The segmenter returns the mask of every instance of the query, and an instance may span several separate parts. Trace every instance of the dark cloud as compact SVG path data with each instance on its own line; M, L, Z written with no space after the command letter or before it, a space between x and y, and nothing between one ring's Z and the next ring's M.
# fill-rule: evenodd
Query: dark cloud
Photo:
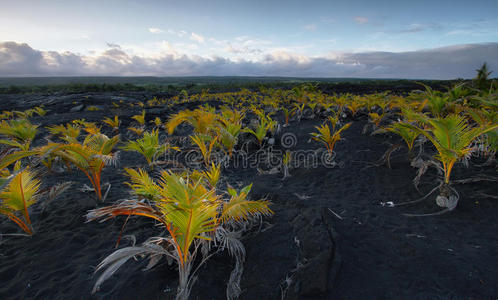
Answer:
M475 76L475 70L486 61L492 69L498 68L498 43L488 43L486 44L477 44L461 45L425 50L398 53L384 52L378 52L351 54L345 57L345 62L351 62L356 61L368 67L363 72L372 76L387 77L425 78L444 79L461 77L466 78L470 78Z
M43 73L44 58L41 52L33 49L27 44L23 43L23 44L12 42L4 42L0 44L0 76L21 75L25 74L36 75Z
M483 62L487 62L492 71L498 69L498 43L494 43L459 45L435 49L396 53L387 52L344 53L330 57L308 57L281 52L263 55L259 61L238 60L236 61L221 57L208 58L194 55L164 54L157 57L147 57L130 54L118 47L114 47L93 56L85 56L69 52L41 51L32 48L28 45L12 42L0 42L0 76L21 76L114 75L129 76L133 75L180 76L188 75L197 76L217 75L276 76L321 77L349 77L443 79L459 78L470 78L475 76L475 71Z

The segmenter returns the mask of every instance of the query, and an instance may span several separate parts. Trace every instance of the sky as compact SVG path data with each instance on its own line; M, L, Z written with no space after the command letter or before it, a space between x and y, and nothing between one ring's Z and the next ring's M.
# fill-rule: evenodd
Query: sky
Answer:
M271 0L233 1L107 0L64 0L0 0L0 76L57 76L96 75L139 76L143 75L166 76L194 76L213 75L327 77L412 78L443 79L474 77L476 69L486 61L492 69L498 69L498 0L452 1L295 1Z

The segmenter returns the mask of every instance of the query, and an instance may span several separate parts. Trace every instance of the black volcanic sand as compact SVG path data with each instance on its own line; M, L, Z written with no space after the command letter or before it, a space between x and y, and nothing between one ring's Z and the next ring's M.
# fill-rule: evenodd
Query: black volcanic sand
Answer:
M242 281L242 299L280 299L284 290L287 299L498 299L498 203L494 199L477 197L476 193L496 194L495 182L483 182L455 185L461 196L457 210L440 216L417 218L404 217L402 213L425 213L439 211L432 196L421 203L395 208L383 207L380 202L402 202L416 199L436 186L437 172L433 169L423 176L419 193L411 182L417 171L411 167L404 150L392 154L391 168L368 164L379 159L392 143L400 142L398 137L383 135L370 136L362 133L367 117L359 116L344 134L345 140L336 145L338 167L294 168L289 179L282 180L282 174L261 175L253 168L230 167L223 171L223 180L238 188L253 182L252 199L266 198L272 201L273 216L249 231L244 238L247 254ZM69 180L74 182L70 190L48 205L44 213L35 205L32 209L32 219L36 225L36 234L31 237L4 236L0 244L0 299L173 299L176 291L177 271L164 262L146 273L142 271L147 262L142 260L127 262L93 297L90 293L95 280L93 269L103 258L114 251L117 237L124 222L124 217L104 222L85 223L84 214L95 206L93 194L78 191L87 181L81 172L72 171L60 174L49 174L42 179L47 186ZM105 116L120 115L123 138L131 121L130 116L141 112L139 107L116 109L109 103L123 99L126 103L148 100L152 96L139 94L85 94L81 95L2 95L0 110L23 109L42 104L50 111L46 116L33 118L31 122L44 126L84 118L88 121L99 121ZM234 262L226 253L219 253L198 271L199 277L193 288L191 299L225 299L225 287ZM112 187L105 205L127 197L129 193L121 167L138 167L146 161L135 153L121 152L120 167L107 167L103 173L103 182L110 182ZM316 118L293 123L282 131L296 134L298 143L292 150L318 149L323 146L315 142L308 143L309 134L322 121ZM151 236L160 235L164 230L147 219L136 217L129 220L124 235L135 235L139 243ZM468 168L460 164L454 170L453 179L463 179L478 175L495 176L497 171L491 167L476 167L475 163ZM148 121L158 116L165 120L169 114L187 108L193 109L200 103L189 103L175 106L146 108ZM0 223L1 233L16 233L20 230L11 222L2 217ZM91 113L83 109L89 105L98 105L102 110ZM34 145L42 144L46 132L42 129ZM130 245L130 240L123 239L120 247ZM188 133L188 126L182 126L178 132Z

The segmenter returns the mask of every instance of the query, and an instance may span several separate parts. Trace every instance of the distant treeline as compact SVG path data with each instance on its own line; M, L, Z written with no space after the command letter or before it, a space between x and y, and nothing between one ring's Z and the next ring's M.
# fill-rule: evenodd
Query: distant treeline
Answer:
M345 93L349 92L357 94L389 91L396 93L404 94L416 89L423 89L419 82L423 83L437 90L442 90L464 80L441 81L437 80L425 80L417 81L407 80L348 79L282 78L221 77L191 78L169 79L170 84L163 84L167 80L159 81L152 78L143 78L136 80L127 79L134 82L116 82L110 79L103 83L96 83L98 78L91 78L85 78L84 83L75 82L52 84L36 84L36 82L42 83L59 81L48 78L35 79L31 78L22 79L18 78L14 79L0 78L0 94L41 94L64 93L62 94L101 92L143 92L175 95L184 90L191 94L199 93L206 90L210 92L231 92L238 91L243 88L253 91L263 88L288 89L306 83L314 84L320 90L326 93ZM151 83L144 83L149 79ZM105 81L100 78L100 82Z

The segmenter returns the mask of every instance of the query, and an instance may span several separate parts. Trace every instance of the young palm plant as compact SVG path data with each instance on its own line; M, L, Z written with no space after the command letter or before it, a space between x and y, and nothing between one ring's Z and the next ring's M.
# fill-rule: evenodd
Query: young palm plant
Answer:
M317 141L322 142L326 147L329 155L333 155L334 145L343 138L341 138L341 133L350 127L352 123L348 123L343 126L337 130L335 130L336 124L332 124L333 127L332 132L329 124L324 124L320 126L315 127L318 131L318 133L311 133L313 139Z
M187 170L185 174L185 176L189 175L191 179L195 181L201 179L199 180L203 180L204 183L213 188L216 188L221 176L221 164L215 164L213 161L210 166L204 171L194 170L189 174Z
M159 130L154 130L150 132L145 132L142 138L134 141L128 141L121 149L128 151L134 151L139 153L143 155L148 163L149 167L153 168L154 164L159 156L163 154L169 150L173 150L180 151L179 147L175 147L168 144L161 144L159 141Z
M398 122L392 124L385 129L388 131L394 133L400 136L405 142L407 146L409 154L412 150L414 146L415 141L420 134L420 132L416 130L414 130L411 126L404 122Z
M135 127L131 126L127 128L127 130L134 134L138 136L142 136L145 130L145 128L143 127Z
M57 136L62 140L68 143L75 143L79 142L77 140L80 135L81 130L79 125L70 123L65 124L67 125L54 125L47 127L48 131L53 135Z
M206 167L208 167L211 161L214 148L214 147L218 141L218 137L213 137L209 135L195 134L189 137L191 138L191 139L194 144L198 147L201 152Z
M490 84L489 76L490 76L492 72L491 71L490 72L486 63L484 63L480 68L476 70L477 74L475 79L474 80L477 88L481 90L486 90L489 88Z
M132 116L132 120L133 118L140 126L144 126L145 124L145 113L146 115L145 109L144 111L143 109L141 114Z
M423 95L425 96L428 101L427 103L434 117L441 117L445 115L448 103L449 103L450 98L448 95L438 91L435 91L430 87L424 84L422 84L425 88L426 90Z
M294 104L294 109L293 109L297 114L297 120L300 122L303 116L304 110L306 106L306 103L302 103L299 102L295 103Z
M443 181L440 186L440 194L436 200L437 204L450 210L455 208L458 200L458 196L452 195L454 190L450 187L450 176L455 163L462 159L472 151L472 142L482 135L498 128L498 124L489 124L476 127L471 127L463 116L451 114L443 118L426 118L421 120L425 125L424 129L410 124L405 125L423 135L433 144L437 151L435 158L441 162L444 175Z
M101 174L104 167L116 163L117 159L117 155L113 151L119 140L119 135L110 138L103 134L88 134L82 143L63 144L54 154L62 158L62 160L70 163L74 165L86 175L92 184L98 200L103 201L101 186Z
M270 117L263 114L264 115L260 115L260 119L259 123L255 129L247 128L245 128L241 131L246 132L252 134L257 139L260 146L262 145L263 141L266 136L268 131L273 131L276 126L276 121L272 120Z
M289 172L289 170L292 160L292 152L289 150L285 150L287 151L283 154L282 161L282 167L284 175L283 179L287 179L286 178L291 176Z
M32 124L26 119L12 119L12 120L0 122L0 135L4 135L10 139L0 139L0 143L23 150L29 150L31 143L36 135L38 126Z
M185 122L193 126L195 133L208 134L211 129L215 127L215 123L218 118L218 115L206 109L196 109L192 111L188 110L182 111L170 117L166 124L166 128L169 135L173 134L174 130L181 124Z
M282 110L284 114L285 124L282 126L286 127L289 126L289 122L291 117L295 114L296 108L290 109L283 107Z
M120 121L117 115L115 115L113 119L107 117L102 121L110 127L116 132L119 131L119 127L121 122Z
M221 164L219 164L215 165L213 161L208 169L201 174L203 174L203 178L206 180L210 187L215 188L216 188L221 176Z
M123 264L128 260L138 255L149 255L151 259L150 267L157 264L161 255L174 259L178 267L179 281L177 292L177 299L188 299L192 285L195 281L195 272L200 268L192 269L199 249L204 246L213 246L215 240L219 241L219 245L230 242L228 240L220 241L221 233L226 229L226 225L244 221L254 216L272 214L267 201L251 201L246 198L252 186L247 186L238 193L234 189L229 189L230 198L226 200L217 195L214 188L206 187L201 180L194 181L166 171L161 174L158 184L148 178L141 180L135 180L133 188L139 190L146 189L155 191L149 194L153 197L152 202L145 202L138 200L125 200L118 204L89 211L87 217L88 221L102 218L106 220L121 215L139 215L154 219L167 229L169 236L152 238L147 241L141 246L129 247L117 250L102 261L97 268L97 271L105 269L96 283L94 291ZM201 266L210 256L206 256L201 260ZM142 189L140 182L148 182ZM143 171L135 175L147 174Z
M233 153L234 149L238 142L238 137L241 131L242 126L241 119L237 120L234 120L230 118L220 118L218 124L220 125L215 129L220 142L229 158L231 158Z
M386 114L387 113L383 113L379 114L374 112L368 114L371 122L375 125L375 128L379 128L380 125L382 121Z
M364 106L363 103L360 102L359 99L352 99L354 100L350 100L352 101L345 106L350 110L353 117L356 116L356 115L360 109Z
M149 122L153 124L155 129L161 128L162 126L162 121L159 117L155 117L154 119Z
M378 129L371 134L374 134L390 132L400 136L403 139L407 146L409 158L413 158L413 153L412 151L416 140L421 134L417 131L412 129L408 121L402 121L391 124L386 127ZM402 146L402 143L398 143L393 145L385 152L380 160L385 162L389 168L391 168L390 161L391 154ZM421 150L422 152L422 145Z
M101 186L101 173L104 167L117 162L117 154L112 152L119 140L119 135L110 138L103 134L98 134L88 134L85 138L83 142L58 143L50 142L46 145L27 151L18 151L3 157L0 163L0 170L26 157L37 156L41 162L48 157L60 157L68 166L72 164L86 175L92 184L98 200L103 201Z
M492 161L495 155L498 151L498 130L493 130L488 132L480 138L480 152L485 155L489 157L488 163ZM471 117L473 121L474 121L481 126L487 125L498 124L498 112L495 110L482 108L480 109L474 109L470 108L472 109L467 109L466 113Z
M80 125L84 128L83 129L87 134L96 135L100 134L100 130L102 129L93 122L88 122L83 120L82 122L75 122L75 124Z
M3 187L0 193L0 213L6 216L20 227L26 234L31 235L34 233L31 223L31 221L28 210L29 207L36 202L39 196L40 180L37 179L35 174L27 168L21 170L19 161L15 166L13 174L6 178L1 179Z

